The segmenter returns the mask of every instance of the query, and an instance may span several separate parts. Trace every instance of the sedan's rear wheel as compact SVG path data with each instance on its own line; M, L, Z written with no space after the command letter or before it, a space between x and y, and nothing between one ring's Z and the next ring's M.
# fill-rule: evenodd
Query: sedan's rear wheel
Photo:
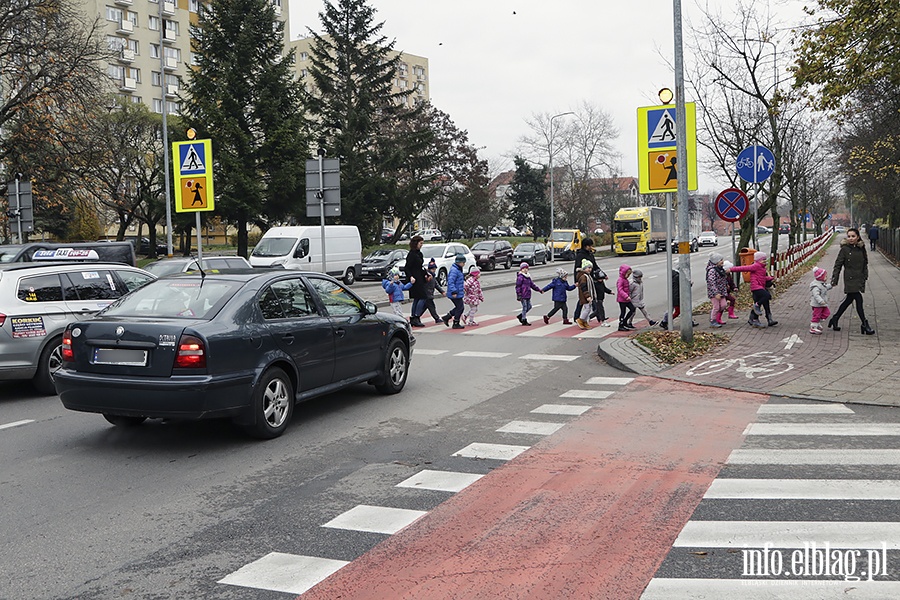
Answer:
M408 376L409 360L409 352L406 345L399 339L394 338L389 345L385 359L384 378L382 382L376 385L376 389L383 394L395 394L401 391L405 385Z
M245 429L251 436L263 439L270 439L280 436L286 429L291 419L294 405L294 397L293 386L289 377L281 368L273 367L264 373L253 392L250 409L252 413L249 423L245 425Z
M343 281L346 285L350 286L354 283L356 279L355 275L355 271L353 267L349 267L344 274Z
M46 395L54 395L56 392L53 380L53 376L62 365L62 359L61 350L62 338L58 337L51 340L47 343L40 356L36 373L32 379L32 383L35 389L40 393Z
M116 415L108 414L104 413L103 416L109 423L119 427L133 427L141 425L148 417L140 417Z

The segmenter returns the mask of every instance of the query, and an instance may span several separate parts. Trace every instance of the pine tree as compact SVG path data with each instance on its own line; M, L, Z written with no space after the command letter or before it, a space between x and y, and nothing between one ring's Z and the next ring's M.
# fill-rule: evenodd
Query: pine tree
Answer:
M514 160L516 168L516 172L510 186L509 197L512 204L509 215L517 226L527 225L532 228L532 233L535 239L544 232L549 231L549 204L546 194L547 186L547 168L543 167L539 170L529 166L523 158L517 156Z
M390 182L389 174L403 168L404 156L420 152L427 143L421 136L427 134L421 131L403 139L390 134L399 122L416 117L418 110L407 107L411 90L392 92L392 82L400 62L400 55L390 56L395 44L380 34L383 24L374 22L375 9L364 0L326 0L324 10L319 16L323 31L320 35L310 30L312 37L309 74L313 84L303 94L304 104L317 136L329 156L341 158L342 222L357 225L366 239L372 239L381 225L381 216L389 211L396 188ZM406 153L404 144L414 151Z
M299 106L299 87L292 77L292 55L283 55L283 22L276 20L272 3L268 0L212 0L208 6L201 2L198 26L191 27L196 67L191 70L187 84L187 98L182 107L185 124L197 130L201 137L210 136L213 146L216 213L238 226L238 254L247 256L247 223L252 221L264 226L302 209L304 193L303 166L308 146L304 122Z

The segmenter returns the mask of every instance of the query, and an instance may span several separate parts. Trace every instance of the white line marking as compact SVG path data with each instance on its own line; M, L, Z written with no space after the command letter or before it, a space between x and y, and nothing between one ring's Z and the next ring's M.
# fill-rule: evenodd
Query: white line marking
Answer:
M595 323L592 323L592 329L588 330L580 330L572 337L581 338L600 338L605 337L616 331L616 329L612 327L603 327Z
M426 349L415 348L412 353L419 355L432 356L436 356L449 352L446 350L440 350Z
M457 353L452 356L460 357L481 358L504 358L511 355L510 353L492 352L468 351Z
M560 395L561 398L571 398L594 399L603 399L607 398L615 392L610 391L596 390L569 390Z
M510 460L529 449L531 446L524 446L500 444L482 443L473 443L453 454L453 456L481 459Z
M720 478L713 481L703 498L713 499L796 499L819 500L900 500L900 480L837 480L815 479L742 479Z
M560 323L552 323L550 324L541 326L537 328L529 329L521 333L516 334L517 337L544 337L562 330L569 329L577 329L577 326Z
M834 580L797 580L784 578L767 581L756 579L751 582L746 579L701 579L679 578L653 578L639 600L686 600L702 598L733 598L738 597L742 600L820 600L824 597L836 597L846 595L856 600L882 600L886 598L900 598L900 582L892 581L864 581L852 582L852 593L848 590L851 584L840 579Z
M467 328L463 335L487 335L515 327L521 327L521 324L516 320L508 320L498 323L485 326L477 326L473 328Z
M549 435L557 431L564 426L564 423L524 421L513 420L502 427L496 430L497 432L510 433L517 433L541 435Z
M521 360L535 360L558 361L562 361L566 362L573 361L581 357L577 355L561 355L539 354L528 354L518 358Z
M760 414L854 414L854 411L845 405L841 404L768 404L759 406L757 413Z
M245 566L221 579L217 583L295 594L302 594L349 563L345 561L314 557L273 552Z
M531 411L530 413L563 415L571 415L576 416L582 414L591 408L591 406L577 405L544 404Z
M396 487L433 490L451 492L458 492L484 476L480 474L476 474L456 472L427 470L426 469L408 478L402 482L396 485Z
M409 525L426 514L426 511L421 511L388 507L365 505L358 505L322 525L322 527L388 534L393 534Z
M626 385L634 380L634 378L626 377L592 377L584 383L588 385Z
M835 423L831 424L819 423L753 423L748 426L747 435L796 436L818 435L827 436L900 436L900 423Z
M13 422L1 425L0 426L0 430L7 429L27 424L35 422L34 420L21 420L19 421Z
M827 541L832 548L869 549L880 549L885 542L888 550L900 549L900 522L838 522L820 521L810 522L788 521L689 521L674 542L675 547L725 548L734 547L761 548L766 541L774 548L803 548L804 542L816 542L820 547Z
M877 449L804 449L800 450L780 449L734 449L726 462L730 464L789 465L891 465L900 464L900 450L894 449L881 450Z

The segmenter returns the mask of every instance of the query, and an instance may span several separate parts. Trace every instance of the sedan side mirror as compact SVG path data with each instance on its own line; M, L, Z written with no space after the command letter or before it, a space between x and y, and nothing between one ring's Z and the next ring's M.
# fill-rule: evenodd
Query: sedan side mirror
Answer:
M364 305L365 313L367 315L373 315L377 313L377 305L367 300Z

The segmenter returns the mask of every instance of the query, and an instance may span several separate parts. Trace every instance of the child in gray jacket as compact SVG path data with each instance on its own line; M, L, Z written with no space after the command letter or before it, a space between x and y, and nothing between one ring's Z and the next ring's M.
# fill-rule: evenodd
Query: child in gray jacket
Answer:
M629 293L632 303L636 309L640 310L643 316L647 319L650 326L656 325L656 321L651 318L646 309L644 299L644 295L642 279L642 271L635 268L632 272L632 279L629 285ZM633 322L627 323L633 327ZM633 316L630 321L633 321Z

